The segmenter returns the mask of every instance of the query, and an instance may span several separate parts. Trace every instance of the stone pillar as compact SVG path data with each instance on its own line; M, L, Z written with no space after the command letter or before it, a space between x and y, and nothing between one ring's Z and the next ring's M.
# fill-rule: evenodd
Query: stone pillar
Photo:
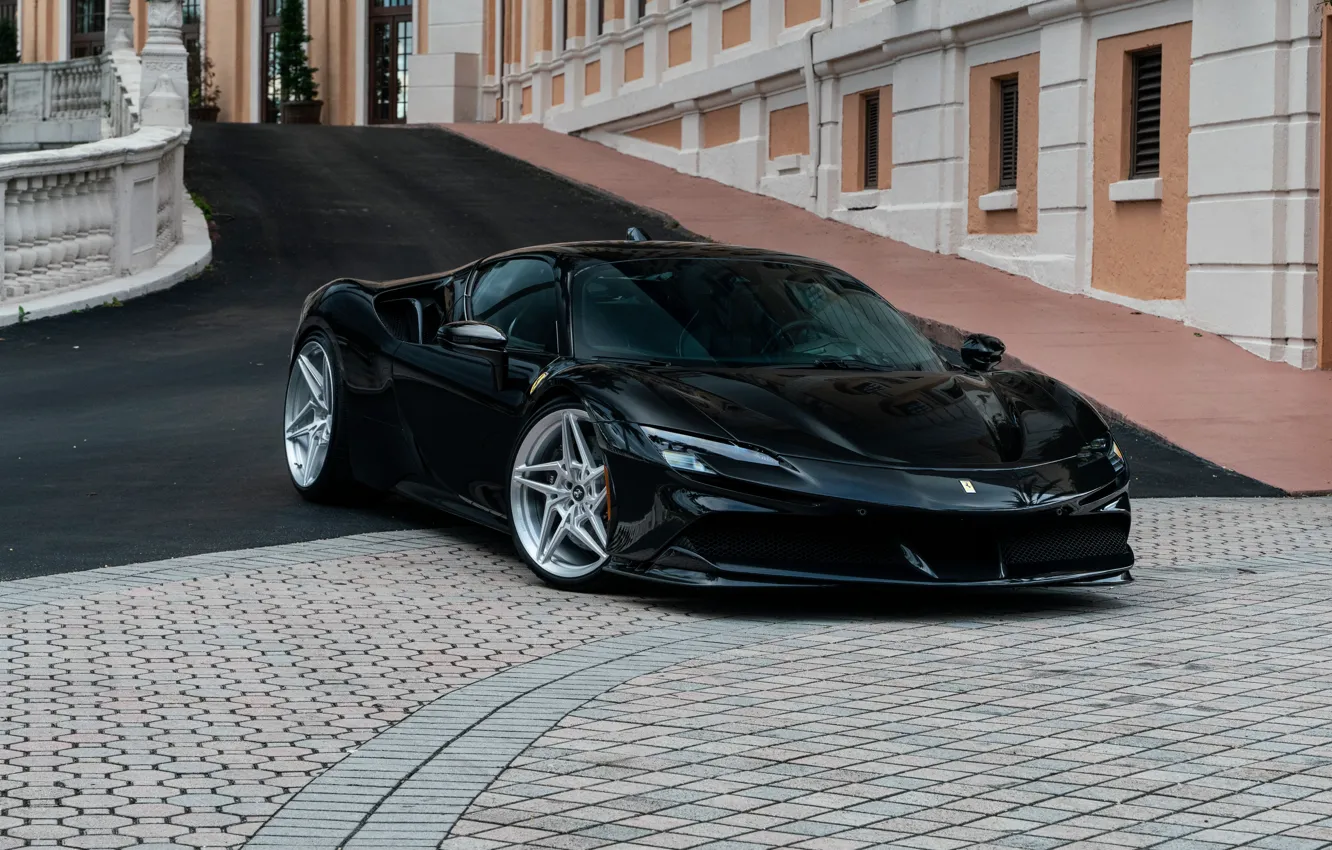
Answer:
M1223 335L1258 356L1304 368L1316 367L1318 251L1319 139L1323 9L1315 0L1269 0L1259 3L1236 0L1195 0L1193 11L1189 160L1187 315L1189 324Z
M134 50L134 22L130 7L130 0L110 0L106 19L105 34L105 52L112 53L123 50Z
M429 53L411 55L408 60L410 80L408 95L408 119L409 123L466 122L481 120L479 106L483 72L481 65L484 34L484 16L482 0L429 0ZM495 15L494 0L483 0L490 3L491 15ZM502 39L497 61L503 62Z
M187 53L182 40L183 13L180 0L148 0L148 35L141 55L142 71L141 93L142 101L142 124L156 126L188 126L188 88Z
M1046 24L1041 32L1038 210L1038 232L1035 240L1038 259L1031 262L1022 273L1049 287L1066 291L1081 291L1090 287L1090 218L1087 190L1091 161L1090 113L1091 105L1091 79L1096 58L1090 19L1080 15Z
M955 253L966 235L968 124L966 104L969 75L964 52L953 40L952 31L946 31L942 48L900 59L894 71L893 124L893 209L887 220L887 235L913 246L940 253Z

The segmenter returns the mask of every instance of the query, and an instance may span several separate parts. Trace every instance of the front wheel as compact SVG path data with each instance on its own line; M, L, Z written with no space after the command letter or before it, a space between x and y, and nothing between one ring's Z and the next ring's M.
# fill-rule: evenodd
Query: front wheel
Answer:
M567 402L538 413L522 438L513 459L510 488L510 516L515 544L527 565L546 583L563 588L584 588L597 581L608 558L609 498L606 462L596 451L596 440L591 419L583 407Z
M356 488L352 478L341 409L341 379L330 338L323 331L316 331L305 338L291 365L284 407L284 439L289 473L294 486L303 497L312 501L333 502L348 500Z

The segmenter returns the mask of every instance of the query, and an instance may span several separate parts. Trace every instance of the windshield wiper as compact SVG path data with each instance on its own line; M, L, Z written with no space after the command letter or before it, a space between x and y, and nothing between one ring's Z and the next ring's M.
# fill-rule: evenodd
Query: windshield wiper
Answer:
M891 368L885 365L854 358L819 358L807 365L811 368L829 369L885 371Z

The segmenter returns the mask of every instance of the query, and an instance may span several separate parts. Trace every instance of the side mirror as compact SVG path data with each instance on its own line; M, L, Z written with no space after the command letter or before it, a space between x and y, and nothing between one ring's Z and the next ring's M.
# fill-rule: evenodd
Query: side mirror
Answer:
M486 323L471 321L459 321L442 325L438 330L436 337L437 344L497 351L503 350L507 344L507 337L499 328Z
M1004 343L999 339L993 336L982 334L971 334L964 339L961 349L961 357L964 363L970 368L977 371L988 371L998 365L1002 359L1006 350Z

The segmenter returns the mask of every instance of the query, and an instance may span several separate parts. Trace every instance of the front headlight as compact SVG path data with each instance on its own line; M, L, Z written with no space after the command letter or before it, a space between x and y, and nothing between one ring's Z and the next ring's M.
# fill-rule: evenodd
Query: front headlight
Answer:
M716 474L707 461L709 456L768 466L782 466L776 457L761 451L740 446L733 443L694 436L641 425L643 432L657 449L667 464L678 470L697 473Z
M1079 452L1079 457L1086 461L1094 460L1099 457L1106 457L1116 472L1120 471L1125 467L1126 463L1123 453L1115 441L1108 437L1101 437L1092 441Z

